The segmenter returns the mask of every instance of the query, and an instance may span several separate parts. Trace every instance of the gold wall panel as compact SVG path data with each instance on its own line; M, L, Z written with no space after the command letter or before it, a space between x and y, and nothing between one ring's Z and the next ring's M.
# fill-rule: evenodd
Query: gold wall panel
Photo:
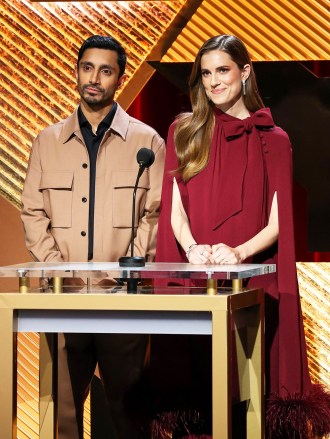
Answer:
M0 194L16 206L20 208L20 195L24 181L28 158L32 140L41 129L69 115L78 102L74 73L77 52L83 40L93 34L112 35L120 41L128 51L127 80L125 87L120 90L117 97L119 101L136 73L183 6L187 0L178 0L171 2L150 1L144 2L127 1L123 2L31 2L27 0L1 0L0 5L0 54L1 64L0 87ZM147 78L143 78L138 84L136 80L132 100L138 93Z
M18 367L17 370L18 391L17 400L17 439L39 439L39 359L40 345L39 334L35 333L21 333L18 335L17 352ZM90 439L91 426L90 423L90 399L89 395L85 403L84 414L84 439Z
M305 330L308 353L309 368L313 382L324 383L330 390L330 263L298 263L297 267Z
M163 62L193 62L198 50L205 40L219 34L235 34L245 42L254 61L330 60L330 17L328 0L204 0L194 15L162 59Z
M17 437L20 439L33 439L39 437L39 409L38 405L39 385L39 370L38 366L39 358L39 334L31 333L19 335L17 360L18 358L18 382L19 384L17 401L18 407L18 432Z

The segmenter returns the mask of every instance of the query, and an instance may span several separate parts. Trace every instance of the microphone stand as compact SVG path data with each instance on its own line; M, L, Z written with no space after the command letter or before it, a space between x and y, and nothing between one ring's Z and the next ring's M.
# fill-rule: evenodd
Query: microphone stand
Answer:
M136 194L139 180L144 171L146 167L144 163L140 162L139 165L139 169L136 180L133 192L132 215L131 239L130 250L130 256L124 256L119 258L119 267L141 267L145 266L145 258L140 256L134 256L134 240L135 220L135 216ZM137 293L137 287L138 279L126 279L122 281L127 282L127 293Z

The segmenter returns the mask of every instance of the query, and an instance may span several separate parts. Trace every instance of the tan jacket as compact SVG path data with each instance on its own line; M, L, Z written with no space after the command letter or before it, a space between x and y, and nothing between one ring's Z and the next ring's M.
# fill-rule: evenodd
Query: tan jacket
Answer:
M88 257L89 157L80 129L76 110L69 118L45 129L34 139L22 196L22 219L25 230L27 247L35 260L47 262L52 261L86 261ZM136 235L134 243L134 255L145 256L148 261L154 258L165 149L163 140L154 129L131 117L118 105L111 127L106 133L100 145L97 160L94 221L94 261L117 261L121 256L130 255L133 189L139 167L136 159L137 151L143 147L151 148L155 154L155 163L141 176L136 196Z

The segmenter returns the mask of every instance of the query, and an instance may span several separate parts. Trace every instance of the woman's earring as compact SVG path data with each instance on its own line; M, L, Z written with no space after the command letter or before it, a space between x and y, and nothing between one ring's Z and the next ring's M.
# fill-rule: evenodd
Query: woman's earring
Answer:
M246 96L246 80L243 79L242 82L242 95L245 96Z

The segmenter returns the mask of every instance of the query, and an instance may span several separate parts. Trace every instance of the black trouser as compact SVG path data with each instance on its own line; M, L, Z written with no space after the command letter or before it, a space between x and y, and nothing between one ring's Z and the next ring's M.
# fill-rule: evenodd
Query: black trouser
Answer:
M146 438L148 435L137 422L133 406L128 402L132 389L137 386L144 370L148 341L148 335L112 334L77 334L59 334L58 349L58 439L83 439L83 410L84 402L88 394L90 384L97 364L103 381L110 409L110 414L116 433L116 439L135 439Z

